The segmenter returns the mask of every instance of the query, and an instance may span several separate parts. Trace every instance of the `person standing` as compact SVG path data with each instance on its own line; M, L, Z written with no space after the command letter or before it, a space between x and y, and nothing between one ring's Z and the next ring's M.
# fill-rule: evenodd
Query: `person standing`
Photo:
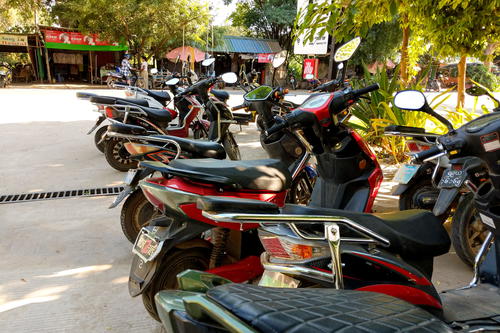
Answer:
M125 54L123 59L121 63L121 69L120 67L121 73L124 77L128 85L130 85L131 81L130 79L131 77L131 70L132 68L129 61L130 55L131 54Z
M148 89L148 65L147 58L144 56L141 57L142 60L140 68L140 74L142 78L143 82L143 88Z

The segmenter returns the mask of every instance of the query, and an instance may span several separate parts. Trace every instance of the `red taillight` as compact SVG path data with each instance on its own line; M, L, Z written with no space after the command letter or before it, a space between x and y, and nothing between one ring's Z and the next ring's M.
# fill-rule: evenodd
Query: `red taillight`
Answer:
M290 258L290 256L283 247L278 237L261 237L260 239L263 246L268 254L274 257L286 258Z
M297 239L289 237L281 236L263 230L259 230L259 237L264 248L271 257L294 260L303 260L315 257L329 256L329 250L328 246L315 246L308 244L301 239ZM321 245L321 243L317 243L317 245Z
M107 117L110 118L114 118L114 113L112 108L110 107L105 107L105 112Z

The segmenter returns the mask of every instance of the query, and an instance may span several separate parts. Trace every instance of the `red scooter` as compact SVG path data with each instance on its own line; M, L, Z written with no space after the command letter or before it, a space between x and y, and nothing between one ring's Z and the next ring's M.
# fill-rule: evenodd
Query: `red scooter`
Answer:
M262 208L266 209L268 201L282 208L293 177L302 168L307 159L300 158L290 167L278 160L235 161L206 159L171 161L168 166L160 162L140 162L143 166L162 173L162 177L145 179L140 184L146 198L163 213L162 217L153 220L149 226L142 229L134 245L134 256L129 279L129 290L132 296L142 294L145 306L153 317L158 318L153 298L159 290L177 288L176 275L187 268L207 270L236 282L250 281L260 276L263 270L258 256L263 252L256 230L258 224L236 225L232 223L220 223L204 217L196 205L197 198L205 196L236 197L263 201ZM284 135L294 135L318 160L319 179L313 190L311 205L329 208L337 208L369 212L382 180L382 171L373 153L357 133L344 124L349 113L347 109L362 95L379 88L375 85L362 89L318 94L311 97L290 115L300 115L301 127L267 134L266 143L280 142ZM260 86L245 95L245 99L254 103L279 103L275 89L268 86ZM253 206L255 214L259 212L259 207Z

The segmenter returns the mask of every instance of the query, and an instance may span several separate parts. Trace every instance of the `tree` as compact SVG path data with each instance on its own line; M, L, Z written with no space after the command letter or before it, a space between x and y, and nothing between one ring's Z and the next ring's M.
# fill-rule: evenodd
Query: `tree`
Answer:
M26 33L31 33L36 32L36 24L51 24L52 22L49 11L50 7L50 1L38 0L0 0L0 31Z
M497 0L480 0L470 1L448 0L419 0L413 4L410 14L412 21L418 22L420 31L441 56L460 56L460 61L458 65L458 87L457 108L463 108L465 95L466 61L467 56L481 56L490 42L498 41L500 37L500 29L498 25L498 19L500 12Z
M276 39L282 48L287 50L291 50L291 34L296 12L296 0L239 0L236 6L236 11L230 15L233 26L238 26L245 27L250 34L257 37L272 39Z
M59 0L53 8L52 14L64 26L77 28L83 31L100 33L103 38L120 41L125 41L136 54L147 54L159 56L172 47L181 45L184 36L186 42L200 40L198 34L200 27L208 23L208 8L200 2L193 0L122 0L111 3L106 0Z

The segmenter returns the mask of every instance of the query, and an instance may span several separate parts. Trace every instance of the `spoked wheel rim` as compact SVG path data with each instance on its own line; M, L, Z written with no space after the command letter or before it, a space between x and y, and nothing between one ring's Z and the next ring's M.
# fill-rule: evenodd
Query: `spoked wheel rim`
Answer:
M488 231L481 221L480 216L475 209L473 213L467 224L466 229L467 239L467 243L469 247L470 253L474 256L476 255L485 239Z
M292 196L292 202L295 204L302 205L306 205L309 203L311 196L311 192L309 188L309 186L306 180L307 179L301 178L295 187Z
M121 164L126 165L132 164L134 161L130 156L128 152L125 148L123 141L116 141L113 147L113 158L118 162Z

